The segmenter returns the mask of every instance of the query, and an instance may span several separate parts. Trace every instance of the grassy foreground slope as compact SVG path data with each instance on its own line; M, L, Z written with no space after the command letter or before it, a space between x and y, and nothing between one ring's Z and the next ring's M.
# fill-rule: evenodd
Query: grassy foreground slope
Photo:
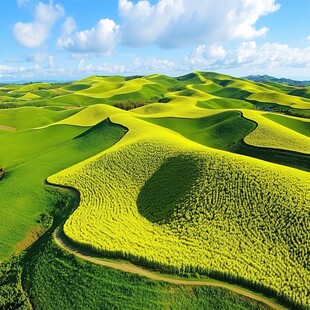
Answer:
M58 248L51 240L42 245L40 251L33 256L28 262L24 274L24 284L28 291L34 308L50 310L63 309L135 309L202 309L211 310L215 309L224 310L229 309L234 310L255 309L260 310L269 309L262 304L218 288L193 286L175 285L150 280L146 278L89 263L75 257Z
M53 183L76 187L81 192L81 204L65 224L64 229L66 235L80 245L113 256L119 256L155 267L160 267L177 273L196 272L215 275L275 291L277 295L301 305L309 305L310 274L308 267L310 198L308 194L310 177L307 173L203 147L179 136L172 132L125 115L113 115L112 121L127 127L129 131L123 139L110 149L95 157L48 178Z
M7 172L1 181L0 188L1 201L0 206L0 236L0 260L7 258L13 254L22 250L36 240L46 230L41 220L49 214L60 198L58 193L44 184L45 180L49 175L96 154L117 141L125 133L125 129L105 121L91 128L71 125L57 125L39 129L35 129L0 135L1 150L0 155L0 167L4 168Z

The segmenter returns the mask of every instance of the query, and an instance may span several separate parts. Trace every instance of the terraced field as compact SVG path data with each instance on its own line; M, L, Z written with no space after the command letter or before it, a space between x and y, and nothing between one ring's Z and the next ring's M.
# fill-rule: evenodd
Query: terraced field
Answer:
M310 106L306 90L274 83L257 83L214 73L196 72L176 78L159 75L124 77L91 77L70 83L36 83L25 85L4 85L0 87L0 166L1 170L0 191L0 260L8 260L0 266L0 293L0 308L20 304L49 309L64 308L73 310L73 299L78 299L81 308L95 309L104 305L121 306L133 279L126 275L92 266L68 256L52 243L52 232L63 224L64 237L83 251L115 259L121 258L143 266L183 277L210 277L237 284L274 298L290 307L310 309L310 272L309 268L310 240L310 134L309 119L289 115L307 116ZM265 306L225 291L224 304L219 302L222 291L216 288L204 291L154 284L148 297L153 308L174 307L189 294L188 307L214 309L214 302L222 309L232 308L231 295L235 301L237 309L261 309ZM61 297L61 291L73 288L63 277L53 299L50 292L61 277L55 275L57 261L61 264L57 272L73 275L76 268L83 270L73 278L79 283L80 296L90 293L93 297L87 303L77 296L72 299ZM107 286L123 301L119 304L101 288ZM136 303L146 306L133 292L129 309ZM113 276L123 278L122 289L117 289ZM66 189L58 186L74 188L80 193L75 198ZM135 277L142 291L149 285ZM165 290L178 291L172 295L166 295ZM106 276L106 282L97 279ZM59 302L53 306L55 296ZM39 287L44 287L41 297Z

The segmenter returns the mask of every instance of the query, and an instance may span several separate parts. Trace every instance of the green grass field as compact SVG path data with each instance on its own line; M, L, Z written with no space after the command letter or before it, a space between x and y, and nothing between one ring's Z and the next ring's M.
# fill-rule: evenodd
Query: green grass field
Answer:
M152 118L141 118L154 124L171 129L189 139L204 145L224 150L228 150L232 149L251 131L255 129L255 124L243 118L240 112L236 111L225 111L201 118L178 118L174 117Z
M103 267L92 265L65 253L51 242L47 242L27 266L25 273L25 285L35 308L40 309L109 309L114 308L139 309L204 309L208 310L219 309L230 309L234 310L249 309L269 309L261 304L228 292L224 289L220 289L209 287L197 287L173 285L149 280L142 277ZM55 300L54 296L64 296Z
M18 132L0 136L0 142L3 146L0 156L1 165L7 172L1 183L0 189L2 200L0 207L2 216L1 217L0 233L2 237L0 247L0 259L7 258L15 252L21 250L32 242L39 228L37 223L42 213L48 213L55 200L53 191L44 185L45 179L51 174L98 153L115 142L123 136L125 130L106 121L87 131L88 127L82 127L66 125L60 125L37 129ZM11 143L6 143L8 138Z
M252 132L245 138L245 143L256 146L267 147L278 149L288 150L308 154L310 153L310 141L309 136L304 135L293 129L293 130L287 126L283 126L281 123L272 121L268 117L264 117L264 113L260 113L251 111L243 111L244 116L249 119L257 123L257 128ZM289 117L287 123L293 122Z
M121 77L94 76L68 83L35 83L22 85L12 84L0 86L0 214L0 261L5 261L0 266L0 308L30 308L30 303L37 309L74 309L74 302L79 309L122 308L126 304L128 309L142 308L205 309L264 309L258 303L219 288L177 286L149 280L92 264L76 258L60 249L53 242L52 231L63 224L65 236L79 247L113 259L122 258L144 266L183 276L208 276L238 284L258 292L263 292L295 308L306 309L310 307L309 239L310 219L310 121L306 118L309 113L308 88L299 89L276 83L257 83L216 73L194 72L177 78L160 75ZM46 179L52 184L73 187L80 192L80 203L72 214L73 198L64 190L46 183Z
M304 135L308 137L310 136L310 121L306 119L295 118L283 116L281 115L265 114L264 116L273 121L277 123L295 131Z

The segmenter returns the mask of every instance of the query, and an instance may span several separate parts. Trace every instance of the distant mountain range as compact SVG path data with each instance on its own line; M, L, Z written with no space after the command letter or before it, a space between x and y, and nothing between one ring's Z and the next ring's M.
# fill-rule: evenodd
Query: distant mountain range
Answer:
M276 78L272 76L266 75L250 75L243 78L256 82L273 82L285 84L292 86L299 86L301 87L310 86L310 81L301 81L283 78Z

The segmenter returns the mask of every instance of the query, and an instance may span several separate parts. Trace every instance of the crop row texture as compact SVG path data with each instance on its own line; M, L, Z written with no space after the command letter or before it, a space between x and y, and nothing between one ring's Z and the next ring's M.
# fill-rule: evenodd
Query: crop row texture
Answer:
M310 194L310 177L308 173L200 146L168 131L142 121L115 117L116 120L129 128L128 134L115 146L95 157L61 172L49 178L50 182L74 187L80 191L81 197L80 205L65 224L64 231L68 238L82 246L115 257L121 257L154 267L158 267L181 274L192 272L215 275L275 292L281 297L300 305L310 306L309 234Z

